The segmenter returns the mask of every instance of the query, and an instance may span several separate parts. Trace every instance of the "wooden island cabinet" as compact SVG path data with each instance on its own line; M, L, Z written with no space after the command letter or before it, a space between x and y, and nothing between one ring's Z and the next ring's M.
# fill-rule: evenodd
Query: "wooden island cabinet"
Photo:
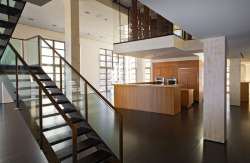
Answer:
M184 61L166 62L161 62L153 63L153 80L157 77L164 77L165 79L165 84L167 84L166 82L166 78L178 78L178 84L182 84L182 88L189 89L193 89L193 97L194 101L196 101L201 102L203 98L203 61L199 60L192 60L188 61Z
M181 106L184 107L188 108L192 106L193 102L193 89L181 89Z
M131 84L113 84L114 86L114 106L117 108L122 108L150 112L166 114L173 115L177 114L181 112L181 90L180 85L168 85L148 84L138 83L135 83Z

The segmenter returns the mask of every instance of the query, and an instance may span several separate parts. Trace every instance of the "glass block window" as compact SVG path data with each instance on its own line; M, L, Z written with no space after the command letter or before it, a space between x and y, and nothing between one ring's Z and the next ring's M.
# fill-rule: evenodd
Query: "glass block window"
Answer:
M111 50L104 49L100 49L100 91L110 91L112 88L112 84L124 83L124 56L122 55L117 54L113 54L113 51Z

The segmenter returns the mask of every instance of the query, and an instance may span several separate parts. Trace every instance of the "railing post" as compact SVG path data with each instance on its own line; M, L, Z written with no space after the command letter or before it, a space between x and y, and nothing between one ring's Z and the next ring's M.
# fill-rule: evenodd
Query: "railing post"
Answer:
M42 102L42 91L40 85L39 87L39 120L40 134L40 148L43 149L43 133L42 135L43 131L43 120L42 115L43 117Z
M41 50L40 41L40 37L38 37L38 54L39 64L41 67Z
M87 88L87 84L85 81L84 85L85 93L85 119L88 124L88 96L87 92L88 94Z
M72 131L72 135L73 139L72 138L73 143L72 141L73 145L73 156L72 160L73 158L73 163L77 163L77 130L75 127Z
M18 60L17 55L15 60L16 64L16 105L18 109L19 105L19 91L18 88L19 90L18 86L19 88L18 83Z
M62 83L62 59L60 57L60 90L62 93L62 86L63 88Z

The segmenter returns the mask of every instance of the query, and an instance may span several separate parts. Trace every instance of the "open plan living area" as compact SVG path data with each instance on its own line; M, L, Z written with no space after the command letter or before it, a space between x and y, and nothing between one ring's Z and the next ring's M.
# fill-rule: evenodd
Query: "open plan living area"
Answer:
M0 163L139 163L250 163L250 107L249 103L250 63L250 1L214 0L207 1L137 0L0 0Z

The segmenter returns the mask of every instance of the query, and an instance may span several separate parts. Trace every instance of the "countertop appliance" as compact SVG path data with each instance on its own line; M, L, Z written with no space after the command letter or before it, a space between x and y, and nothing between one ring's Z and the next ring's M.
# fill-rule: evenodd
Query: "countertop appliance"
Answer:
M174 85L178 84L178 79L176 78L167 78L167 85Z
M156 79L155 77L155 83L158 84L164 84L165 79L161 77L157 77Z

